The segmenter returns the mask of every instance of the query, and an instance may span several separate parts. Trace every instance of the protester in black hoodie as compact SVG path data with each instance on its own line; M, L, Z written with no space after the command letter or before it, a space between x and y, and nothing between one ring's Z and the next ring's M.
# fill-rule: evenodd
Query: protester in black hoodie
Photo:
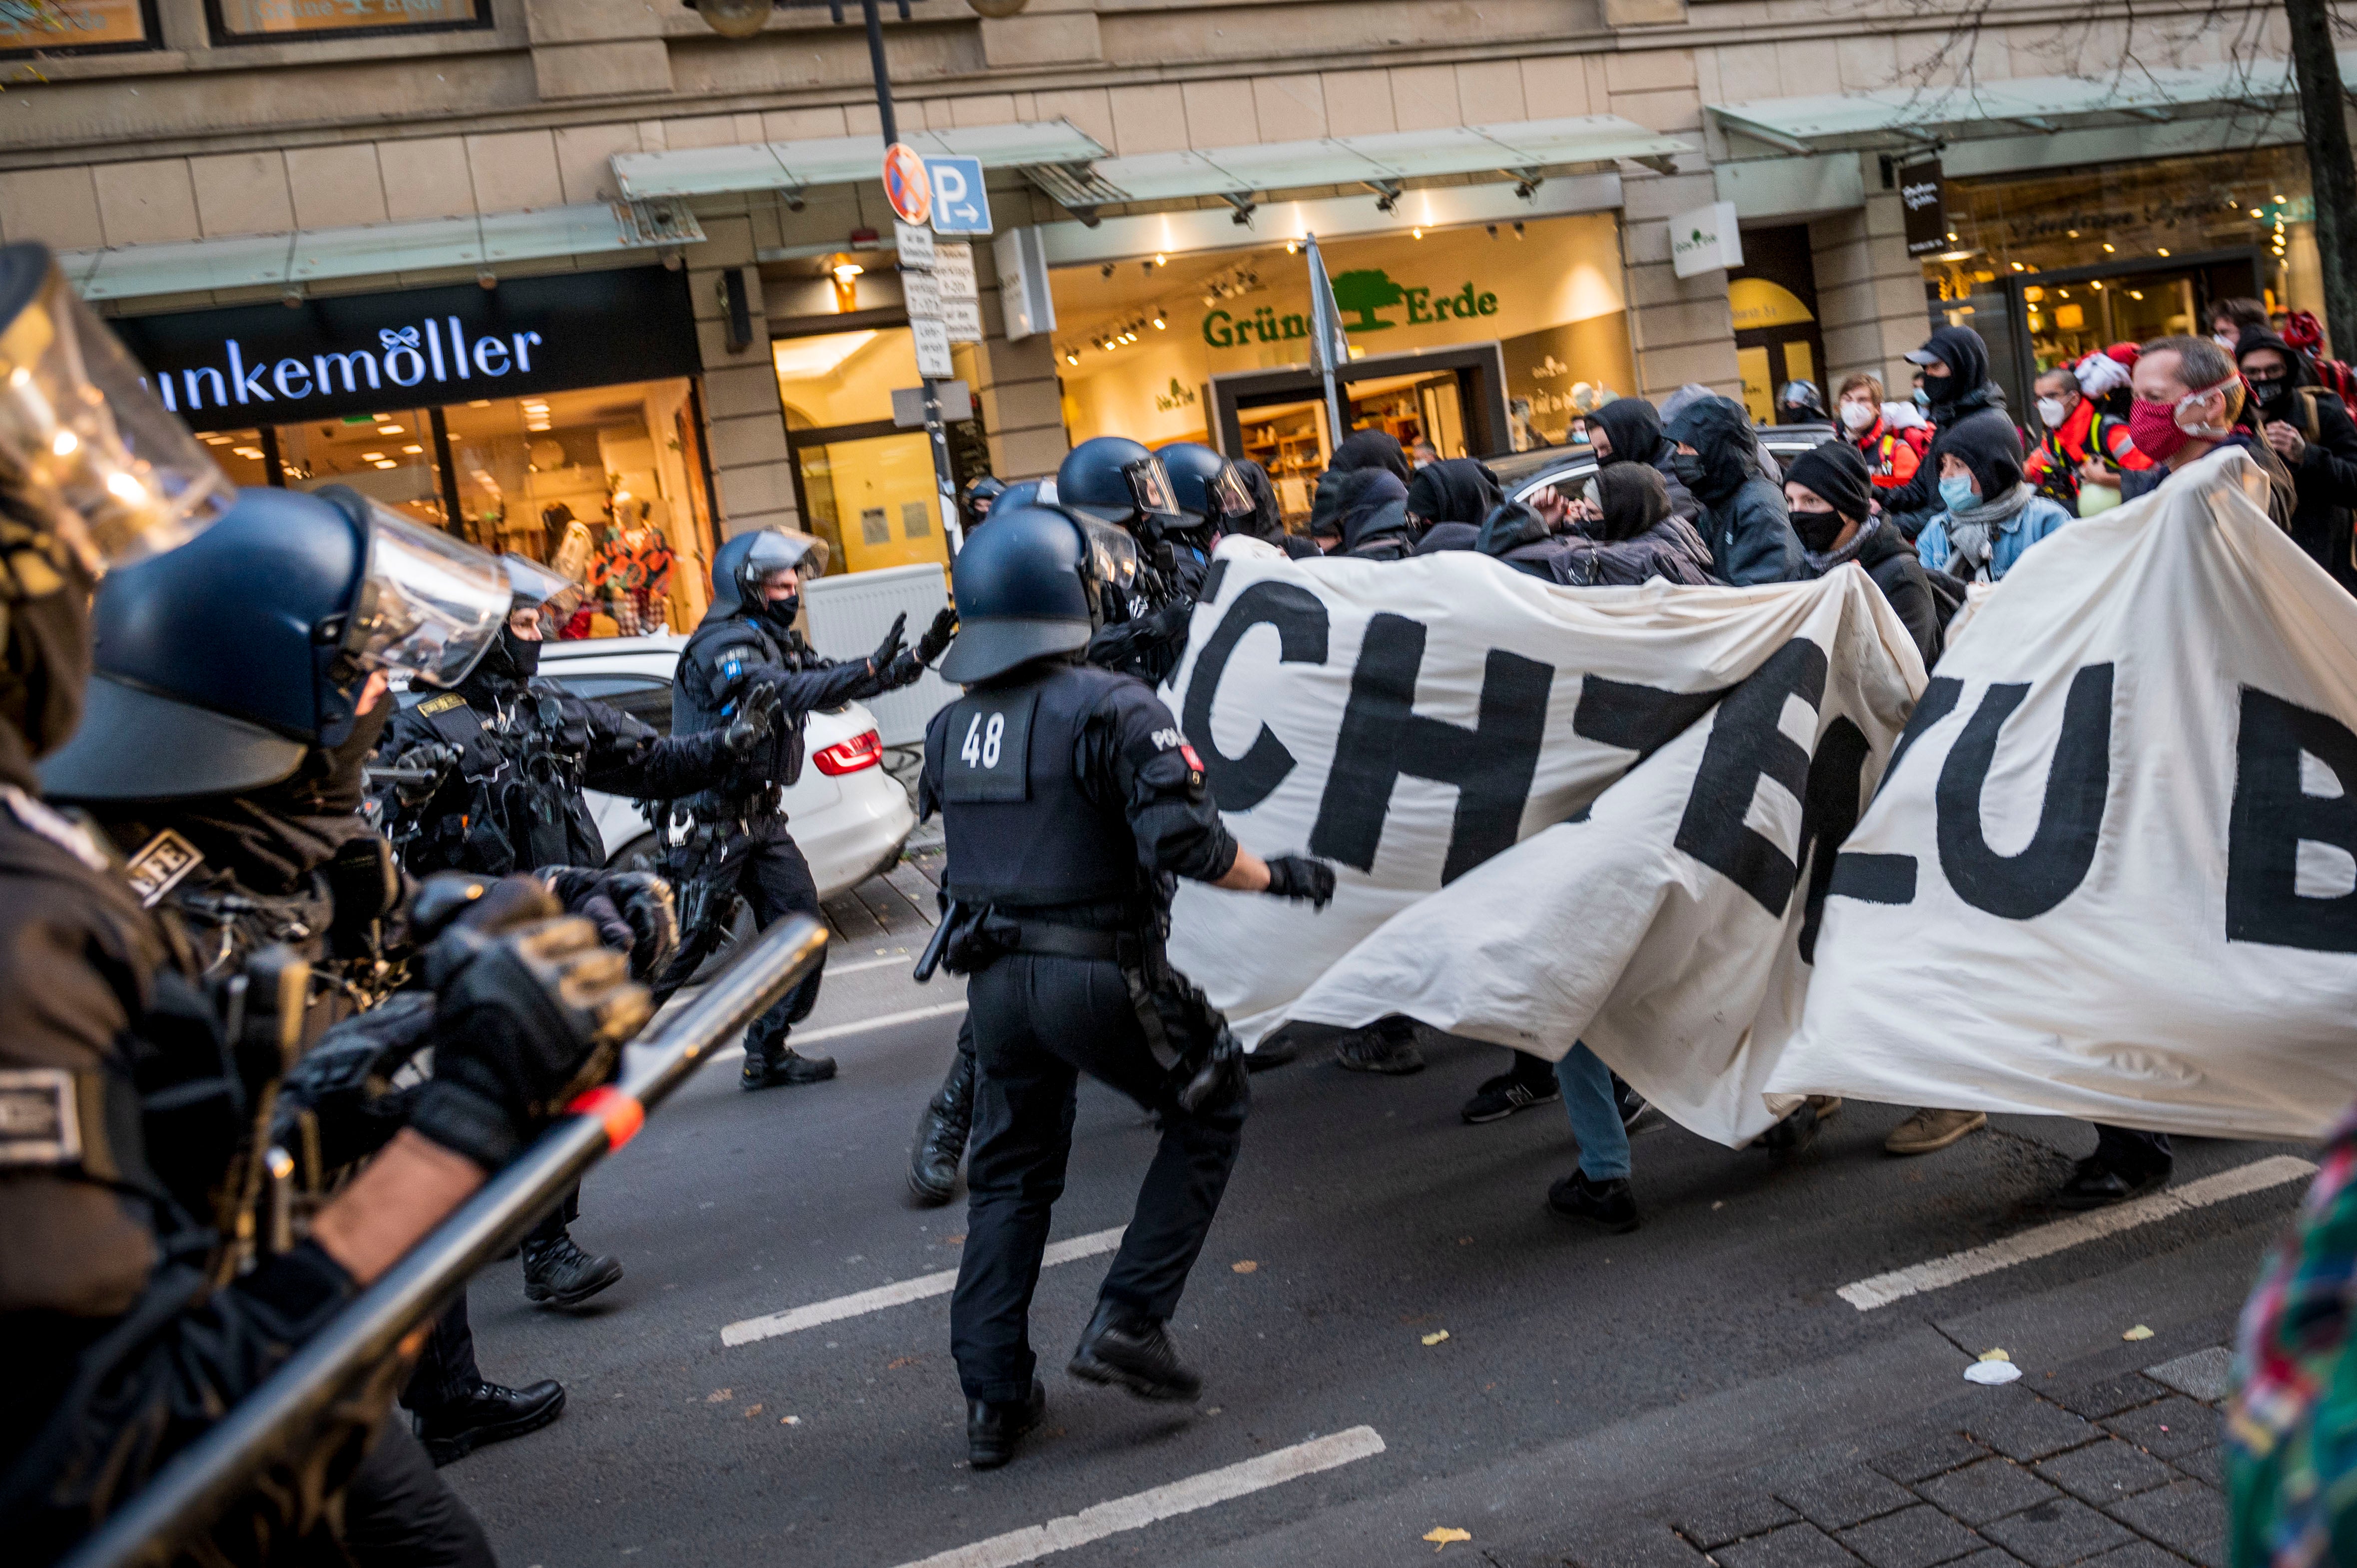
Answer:
M2294 539L2348 590L2357 593L2357 558L2352 558L2352 505L2357 505L2357 426L2340 399L2319 386L2309 360L2264 326L2242 326L2234 353L2255 403L2266 443L2290 470L2298 494L2289 530Z
M1642 464L1622 463L1601 468L1588 480L1580 503L1566 503L1557 496L1542 496L1535 505L1564 537L1568 580L1575 585L1636 585L1659 577L1674 584L1706 585L1715 584L1710 549L1690 522L1672 512L1666 485L1660 473Z
M1235 532L1245 533L1282 549L1288 557L1297 559L1316 557L1322 553L1313 541L1290 532L1284 526L1282 510L1270 478L1263 466L1251 458L1235 459L1232 466L1238 477L1254 501L1254 511L1248 521L1229 520Z
M1701 515L1701 504L1676 478L1671 466L1675 448L1663 437L1662 421L1652 405L1641 398L1619 398L1587 415L1590 442L1601 469L1631 461L1651 467L1663 478L1672 513L1692 522Z
M1310 533L1327 553L1384 561L1403 559L1410 553L1406 511L1407 490L1405 482L1385 466L1350 469L1329 468L1319 479L1313 505Z
M1716 575L1737 586L1789 581L1800 565L1801 549L1788 521L1782 494L1758 468L1749 415L1732 401L1716 396L1696 400L1670 423L1663 435L1678 448L1671 462L1678 478L1705 507L1699 525L1712 553Z
M1571 584L1567 563L1568 545L1555 538L1544 518L1529 504L1520 501L1506 501L1494 508L1482 522L1475 548L1481 553L1501 561L1517 570L1559 585Z
M1475 458L1452 458L1434 461L1418 469L1408 481L1406 507L1411 531L1419 540L1433 525L1450 522L1479 525L1501 498L1501 489L1493 471Z
M1796 580L1817 578L1853 560L1866 571L1915 642L1927 671L1941 654L1942 633L1931 588L1916 553L1873 508L1872 474L1862 454L1846 441L1835 440L1799 455L1787 464L1785 491L1792 523L1803 549L1803 562Z
M2000 428L2017 447L2021 437L2006 408L2003 392L1990 379L1986 343L1970 328L1944 327L1935 329L1924 345L1905 357L1923 370L1927 415L1936 429L1932 444L1910 483L1886 491L1880 498L1885 514L1910 543L1931 519L1943 510L1938 489L1943 449L1958 432L1984 429L1986 438Z
M1398 440L1383 430L1370 428L1353 431L1336 448L1329 466L1329 472L1348 472L1380 467L1393 473L1405 486L1414 472Z

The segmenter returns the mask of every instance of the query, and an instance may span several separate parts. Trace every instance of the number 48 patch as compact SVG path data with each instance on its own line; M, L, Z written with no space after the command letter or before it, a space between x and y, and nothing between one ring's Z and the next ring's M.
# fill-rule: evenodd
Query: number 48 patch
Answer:
M944 738L952 754L944 761L944 798L951 801L1017 801L1028 799L1028 742L1038 696L1036 690L1001 694L990 693L967 697L955 705L949 715Z

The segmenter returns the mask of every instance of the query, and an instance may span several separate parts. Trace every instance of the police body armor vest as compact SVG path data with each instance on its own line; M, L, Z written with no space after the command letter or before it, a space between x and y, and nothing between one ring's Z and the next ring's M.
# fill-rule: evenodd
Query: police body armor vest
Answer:
M770 663L792 671L802 664L798 650L788 650L755 618L740 616L706 620L692 634L683 652L673 689L673 735L692 735L725 725L735 716L735 702L721 695L728 657L741 649L747 664ZM737 772L743 787L709 794L745 796L766 791L770 784L790 787L799 780L804 761L804 714L780 710L763 749ZM734 646L723 652L719 671L707 672L705 650L724 632L731 636Z
M1014 908L1119 901L1142 886L1136 843L1108 779L1101 805L1084 795L1075 770L1083 725L1104 688L1125 678L1086 667L1060 666L1039 679L972 693L947 710L942 733L943 811L949 895L967 905L993 904Z
M534 759L577 776L587 754L591 731L582 705L552 683L535 680L514 696L511 734L506 736L457 692L443 693L418 704L414 714L462 754L457 774L469 786L470 800L487 795L492 808L467 825L457 844L441 843L437 866L497 875L553 865L604 864L603 840L578 787L532 775ZM542 707L554 722L544 722Z

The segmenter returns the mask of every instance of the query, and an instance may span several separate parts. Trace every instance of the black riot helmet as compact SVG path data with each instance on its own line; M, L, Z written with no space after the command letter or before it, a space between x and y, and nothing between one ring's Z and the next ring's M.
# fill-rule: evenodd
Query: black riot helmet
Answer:
M961 550L952 570L952 592L958 617L958 633L940 669L943 678L964 685L986 681L1037 658L1082 650L1102 622L1101 551L1082 520L1056 507L995 507L992 521Z
M213 527L167 554L108 574L91 604L96 664L84 721L71 740L40 766L46 792L77 800L152 800L246 792L290 778L312 748L339 748L353 735L361 690L375 671L406 672L413 685L449 686L463 679L505 622L513 593L497 559L338 486L312 494L271 488L248 489Z
M1227 519L1253 516L1256 509L1253 498L1229 460L1206 445L1189 442L1168 445L1157 452L1169 477L1178 509L1195 523L1225 528Z
M992 474L984 473L969 480L963 488L962 498L965 526L969 532L980 526L1008 487Z
M790 628L799 606L799 596L772 606L762 595L761 583L771 572L795 569L804 580L823 575L830 559L826 542L796 530L767 528L733 536L716 551L712 569L714 596L706 619L743 616L769 620L780 631Z
M1066 456L1056 477L1055 504L1127 528L1144 539L1157 539L1167 530L1187 526L1181 516L1169 476L1159 459L1142 444L1121 436L1096 436L1082 443Z

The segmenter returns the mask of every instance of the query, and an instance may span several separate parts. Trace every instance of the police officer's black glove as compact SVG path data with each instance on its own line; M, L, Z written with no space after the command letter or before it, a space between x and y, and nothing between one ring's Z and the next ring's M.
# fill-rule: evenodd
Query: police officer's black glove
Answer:
M619 872L608 875L608 888L636 938L629 952L631 977L645 980L660 972L679 946L679 930L673 888L662 876L650 872Z
M722 746L737 758L748 757L771 733L782 702L776 686L755 682L738 701L736 713L722 735Z
M958 618L953 603L943 607L920 639L915 650L918 661L929 666L937 661L954 638L958 624Z
M1316 909L1322 909L1334 897L1337 877L1330 865L1305 855L1289 854L1271 858L1266 862L1270 875L1266 895L1296 901L1308 900Z
M450 772L462 760L459 749L447 744L431 743L412 747L399 754L390 765L399 771L422 773L422 779L393 781L393 792L400 804L413 807L427 801L439 790Z
M595 927L578 918L549 918L554 899L530 879L513 878L494 886L502 902L485 897L435 940L425 955L425 981L436 993L435 1078L419 1091L411 1126L490 1172L507 1164L578 1094L609 1078L623 1046L652 1013L649 993L627 979L627 960L599 943ZM519 883L530 893L506 897L506 889Z
M903 633L907 618L905 612L896 617L885 638L878 645L869 659L870 667L877 675L883 675L889 670L894 661L905 650Z
M286 1149L317 1154L319 1169L302 1173L307 1186L375 1153L406 1121L410 1096L394 1090L391 1082L397 1070L431 1040L436 1004L431 993L411 990L396 993L381 1004L335 1024L280 1079L274 1101L271 1141Z

